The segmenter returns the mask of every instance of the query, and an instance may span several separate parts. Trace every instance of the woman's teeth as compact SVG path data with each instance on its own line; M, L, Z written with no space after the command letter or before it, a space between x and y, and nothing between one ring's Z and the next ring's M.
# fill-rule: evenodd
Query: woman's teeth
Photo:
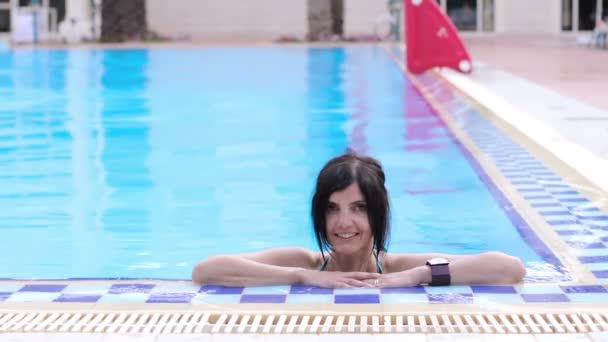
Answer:
M357 234L355 233L341 233L343 234L338 234L337 233L338 237L347 239L348 238L354 237Z

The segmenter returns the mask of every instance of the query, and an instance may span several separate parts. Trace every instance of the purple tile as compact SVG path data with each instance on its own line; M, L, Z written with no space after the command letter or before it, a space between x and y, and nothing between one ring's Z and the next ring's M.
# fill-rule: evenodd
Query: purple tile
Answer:
M521 295L525 302L532 303L557 302L568 302L570 301L568 297L564 294L521 294Z
M12 294L11 292L0 292L0 302L2 302L9 298Z
M556 203L531 203L532 207L539 208L562 208L564 207L560 205L562 204Z
M576 285L574 286L560 286L565 293L607 293L608 291L603 286L599 285Z
M539 213L544 216L558 216L571 215L573 214L569 211L553 211L545 210L547 211L540 210Z
M549 200L554 199L552 196L546 195L524 195L524 198L527 200Z
M242 295L240 303L285 303L286 299L286 295L276 295L272 294L266 295L260 294L257 294L253 295Z
M569 203L577 203L590 202L586 199L584 198L567 198L563 199L559 199L560 202Z
M334 290L333 288L325 288L313 286L309 286L293 285L290 290L290 294L320 294L329 295L333 294Z
M553 193L551 194L558 195L573 195L580 194L576 191L568 190L554 190L549 192Z
M608 270L603 270L599 271L592 271L593 274L598 278L608 278Z
M549 220L551 219L545 221L550 225L554 226L561 225L572 225L581 223L579 221L575 219L567 220Z
M480 293L501 294L515 294L518 292L511 286L500 286L482 285L478 285L476 286L470 286L472 290L473 293Z
M229 287L214 285L206 285L201 287L201 288L198 293L216 294L221 295L225 294L228 295L243 294L242 293L244 289L243 287Z
M596 207L591 206L588 206L584 207L575 207L574 210L576 212L583 212L587 213L592 212L597 213L601 213L600 209Z
M68 286L66 285L36 284L32 284L30 285L26 285L17 292L60 292L65 288Z
M154 288L155 284L113 284L107 293L111 294L115 294L136 293L150 293L153 288Z
M460 304L466 304L473 303L473 294L459 294L453 293L455 294L428 294L429 302L432 303L439 303Z
M601 215L599 216L584 216L580 218L582 218L586 220L601 221L608 221L608 216Z
M590 231L586 230L558 230L560 231L555 231L561 236L565 236L584 235L592 235L594 234Z
M190 303L193 298L194 298L195 294L193 293L161 293L159 294L154 294L149 297L146 303Z
M538 176L554 176L554 172L542 171L539 170L547 170L543 167L539 167L541 168L533 168L531 169L538 170L540 171L535 171L529 172L532 174Z
M351 295L335 295L335 304L354 304L358 303L373 304L379 304L380 302L379 295L365 294L355 294Z
M579 260L584 263L603 263L608 262L608 255L603 255L605 256L583 256L579 257Z
M407 287L403 287L387 288L382 288L381 291L382 294L422 294L426 293L425 288L421 286L411 286Z
M69 294L62 294L62 295L54 300L54 302L61 302L82 303L94 303L98 301L102 296L100 295L91 295Z
M544 192L544 189L542 188L525 188L521 189L517 188L518 192L523 193L543 192Z
M511 184L516 185L534 185L538 183L536 181L522 180L518 180L516 181L511 181Z
M561 184L550 183L542 185L546 188L568 188L569 186L565 184ZM553 194L557 193L556 191L552 191ZM572 191L561 191L564 192L574 192ZM576 192L573 193L576 194Z
M571 246L580 249L602 249L607 247L602 243L600 242L591 242L593 243L578 241L569 241L566 243Z

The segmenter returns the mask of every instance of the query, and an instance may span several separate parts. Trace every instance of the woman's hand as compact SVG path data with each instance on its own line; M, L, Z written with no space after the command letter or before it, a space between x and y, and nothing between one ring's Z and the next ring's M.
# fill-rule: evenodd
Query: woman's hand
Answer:
M329 288L370 288L374 287L374 280L379 279L382 275L376 273L358 272L331 272L325 271L325 272L310 270L304 270L301 276L301 284Z
M421 284L422 274L420 273L426 271L422 268L415 268L400 272L385 274L379 274L377 279L368 279L364 281L373 287L378 288L401 287L416 286Z

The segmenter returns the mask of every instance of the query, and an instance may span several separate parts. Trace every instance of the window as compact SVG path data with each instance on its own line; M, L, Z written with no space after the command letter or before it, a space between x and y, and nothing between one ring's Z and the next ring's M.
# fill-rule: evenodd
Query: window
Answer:
M494 0L483 0L483 4L482 8L483 12L482 16L483 30L484 31L488 31L492 32L495 30L494 23Z
M6 9L0 9L0 33L10 32L11 27L10 16L10 10Z
M595 28L596 18L597 0L579 0L578 30L592 30Z
M473 31L477 30L477 0L449 0L447 3L447 13L454 23L456 27L460 30L469 31Z
M573 4L572 0L562 0L562 30L567 31L571 31L573 28L573 24L572 20L573 16Z

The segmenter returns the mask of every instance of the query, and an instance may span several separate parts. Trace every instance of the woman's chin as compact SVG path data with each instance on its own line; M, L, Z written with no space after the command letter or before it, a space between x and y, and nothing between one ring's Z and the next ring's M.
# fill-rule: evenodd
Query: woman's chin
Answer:
M333 244L333 249L334 253L337 253L341 255L354 255L360 253L362 249L360 246L351 245L343 244L335 244L334 246Z

